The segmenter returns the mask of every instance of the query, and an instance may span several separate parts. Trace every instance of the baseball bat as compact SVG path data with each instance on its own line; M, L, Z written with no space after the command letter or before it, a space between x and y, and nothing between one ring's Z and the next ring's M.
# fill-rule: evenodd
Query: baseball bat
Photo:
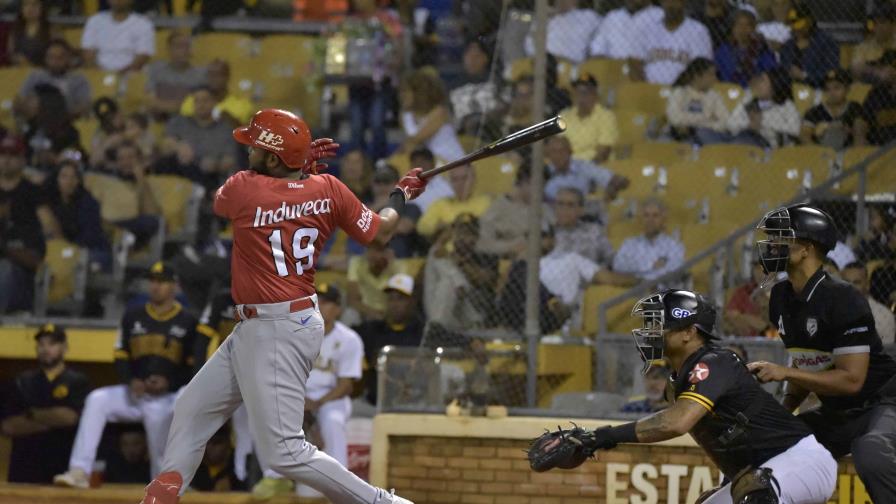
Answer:
M478 160L510 151L565 131L566 127L565 122L561 116L557 116L518 131L506 136L456 160L423 172L418 177L423 178L429 178L462 165L468 164Z

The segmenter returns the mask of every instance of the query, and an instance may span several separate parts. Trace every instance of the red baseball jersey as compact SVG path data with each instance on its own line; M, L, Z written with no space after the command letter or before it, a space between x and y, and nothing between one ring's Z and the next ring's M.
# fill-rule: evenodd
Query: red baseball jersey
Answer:
M371 242L376 235L381 218L361 203L343 183L331 175L314 175L302 180L275 178L247 170L233 174L216 193L214 201L214 213L233 222L233 246L231 266L233 300L239 304L256 304L284 302L315 294L314 279L315 265L321 249L338 225L353 239L363 244Z

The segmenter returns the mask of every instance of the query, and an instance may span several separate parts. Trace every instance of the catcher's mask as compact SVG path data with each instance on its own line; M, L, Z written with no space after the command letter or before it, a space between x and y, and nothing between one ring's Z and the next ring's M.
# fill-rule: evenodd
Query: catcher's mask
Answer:
M714 339L712 332L716 317L715 308L699 294L684 290L668 290L645 297L638 301L632 309L632 316L642 318L641 328L631 330L634 342L644 364L641 374L645 374L652 365L661 365L664 356L665 333L670 330L674 331L681 330L693 325L708 339Z

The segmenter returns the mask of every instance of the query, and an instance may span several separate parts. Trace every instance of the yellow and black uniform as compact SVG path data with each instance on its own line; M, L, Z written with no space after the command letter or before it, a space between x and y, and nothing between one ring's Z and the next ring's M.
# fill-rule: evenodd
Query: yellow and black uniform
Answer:
M806 425L784 409L771 395L764 391L745 365L734 352L709 345L703 347L685 360L680 372L671 377L675 400L687 400L695 402L711 413L702 417L689 433L727 477L731 478L747 466L758 467L774 457L786 451L811 433Z
M216 294L207 305L200 316L198 330L199 333L210 339L209 352L213 352L233 330L237 322L235 316L235 304L229 291Z
M37 408L68 407L80 413L90 388L87 377L82 373L66 367L57 375L50 375L40 369L28 370L16 376L4 405L3 418L19 415L28 415L30 410ZM50 484L54 475L65 471L68 467L69 458L78 425L65 428L56 428L40 433L13 438L8 477L9 482Z
M152 375L163 375L169 380L171 393L187 383L193 375L205 362L209 341L209 337L197 331L198 322L194 316L185 311L179 303L175 302L174 308L167 313L157 313L150 303L127 311L122 320L115 352L115 365L122 382L129 383L132 378L144 379Z

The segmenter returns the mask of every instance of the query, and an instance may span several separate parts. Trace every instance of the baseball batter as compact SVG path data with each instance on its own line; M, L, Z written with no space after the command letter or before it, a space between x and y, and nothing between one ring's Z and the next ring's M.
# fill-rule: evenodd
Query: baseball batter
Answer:
M317 174L318 160L334 153L338 145L328 138L312 142L308 126L291 112L267 108L256 113L249 126L234 129L235 141L249 146L249 170L237 172L214 194L214 213L233 221L232 292L239 321L232 333L186 387L177 400L160 475L147 486L142 504L177 504L185 482L191 481L202 457L206 443L241 403L245 403L258 456L279 474L313 488L335 503L407 503L411 502L368 484L305 440L302 426L307 380L324 340L324 326L314 288L315 263L322 245L338 226L359 243L387 242L397 227L403 205L425 191L426 180L419 178L420 168L415 168L399 181L386 207L377 214L368 209L335 177Z

